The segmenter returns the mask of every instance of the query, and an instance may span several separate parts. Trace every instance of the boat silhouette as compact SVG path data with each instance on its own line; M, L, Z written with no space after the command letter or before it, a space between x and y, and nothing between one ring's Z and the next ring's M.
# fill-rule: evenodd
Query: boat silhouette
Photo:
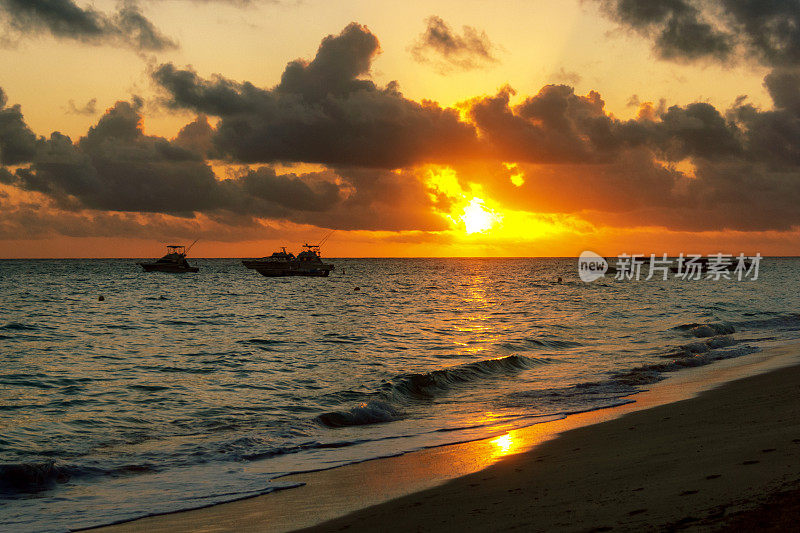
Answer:
M327 277L334 268L332 264L324 263L321 258L320 245L303 244L304 250L297 255L287 252L285 247L269 256L258 259L243 260L242 262L247 268L255 270L264 276L269 277L298 276Z
M167 254L159 259L149 262L137 262L146 272L158 272L179 273L190 272L194 273L199 271L199 268L190 265L186 259L187 254L197 241L196 239L188 248L182 245L167 245Z

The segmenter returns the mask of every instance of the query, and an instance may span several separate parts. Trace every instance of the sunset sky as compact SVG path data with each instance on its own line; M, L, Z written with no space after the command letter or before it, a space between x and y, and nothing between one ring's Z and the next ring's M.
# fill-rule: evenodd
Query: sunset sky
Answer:
M714 0L452 1L405 3L383 1L177 0L0 0L0 88L0 257L145 257L159 255L164 243L200 240L192 255L206 257L262 256L283 245L293 249L337 230L323 250L324 256L576 256L587 249L611 256L623 253L722 252L770 255L800 255L800 5L797 1Z

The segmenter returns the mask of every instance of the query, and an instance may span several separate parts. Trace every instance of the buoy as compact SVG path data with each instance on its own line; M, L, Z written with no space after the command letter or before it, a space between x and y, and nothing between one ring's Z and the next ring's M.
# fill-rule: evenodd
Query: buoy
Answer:
M98 297L98 301L105 301L105 299L103 295L101 295Z
M159 300L165 300L167 299L164 295L160 295Z
M353 291L354 290L355 291L359 291L360 289L360 287L354 287Z
M560 277L557 278L557 283L560 283L558 284L562 283L562 278Z

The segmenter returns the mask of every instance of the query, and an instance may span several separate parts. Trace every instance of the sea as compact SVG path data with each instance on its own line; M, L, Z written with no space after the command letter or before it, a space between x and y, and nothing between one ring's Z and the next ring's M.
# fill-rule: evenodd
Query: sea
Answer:
M743 355L800 338L800 258L764 258L756 280L602 279L587 284L579 279L576 259L486 259L333 259L336 269L329 278L265 278L243 267L239 259L196 259L198 274L143 273L132 259L0 260L0 531L66 531L213 504L296 487L282 478L291 473L314 471L432 447L501 435L509 430L636 400L636 393L678 370Z

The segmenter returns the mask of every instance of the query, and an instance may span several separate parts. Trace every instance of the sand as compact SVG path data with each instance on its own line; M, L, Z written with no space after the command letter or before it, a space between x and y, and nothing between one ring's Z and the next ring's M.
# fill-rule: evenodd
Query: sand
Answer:
M638 531L650 529L751 529L772 524L778 530L800 515L800 392L799 346L791 346L680 373L636 398L636 404L572 416L564 420L515 431L501 438L450 446L290 478L307 482L307 487L197 510L147 518L102 529L108 531L279 531L310 526L313 531L487 531L510 530L537 531Z

